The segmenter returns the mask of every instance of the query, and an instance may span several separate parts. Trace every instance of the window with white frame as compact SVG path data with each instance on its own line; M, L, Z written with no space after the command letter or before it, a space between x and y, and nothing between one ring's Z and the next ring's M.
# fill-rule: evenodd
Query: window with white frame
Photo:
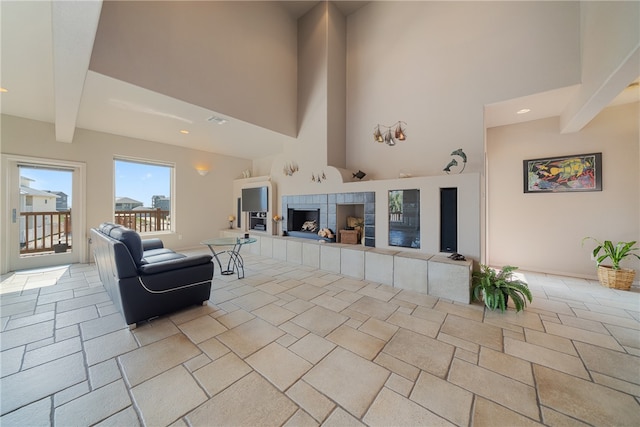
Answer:
M143 233L174 231L173 211L174 189L174 165L169 163L127 158L114 158L114 183L115 189L114 212L114 222Z

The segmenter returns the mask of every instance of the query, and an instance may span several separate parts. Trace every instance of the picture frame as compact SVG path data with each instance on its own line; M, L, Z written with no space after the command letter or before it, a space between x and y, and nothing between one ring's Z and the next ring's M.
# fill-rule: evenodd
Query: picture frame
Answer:
M545 193L602 191L602 153L581 154L523 160L523 171L524 193Z

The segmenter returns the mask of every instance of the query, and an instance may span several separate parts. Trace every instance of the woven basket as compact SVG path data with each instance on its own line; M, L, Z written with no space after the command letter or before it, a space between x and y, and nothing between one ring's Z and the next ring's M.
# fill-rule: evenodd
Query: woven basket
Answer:
M623 290L629 290L635 276L635 270L631 269L622 269L616 270L608 266L599 266L597 271L600 284L606 287Z

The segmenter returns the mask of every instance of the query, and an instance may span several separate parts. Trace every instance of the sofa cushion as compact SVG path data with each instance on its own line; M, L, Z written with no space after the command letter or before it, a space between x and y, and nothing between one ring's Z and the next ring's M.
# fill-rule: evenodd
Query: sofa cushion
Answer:
M109 222L106 222L101 224L98 228L101 232L107 235L110 235L110 231L115 228L119 228L123 226L121 225Z
M142 259L141 265L156 263L161 262L178 259L185 258L186 255L173 252L172 250L167 252L161 253L149 254L145 252L144 256Z
M201 254L199 255L193 255L157 262L142 265L137 269L141 275L149 275L172 271L174 272L196 266L203 265L207 265L211 270L211 275L213 275L212 255Z
M143 252L143 248L141 239L139 235L136 231L123 227L112 228L109 235L113 238L123 243L128 249L137 267L142 264Z
M176 253L172 250L167 248L162 248L158 249L144 250L143 255L142 263L144 264L149 262L148 259L145 263L145 260L149 257L153 257L161 254Z
M164 246L162 240L158 238L152 238L150 239L146 239L142 240L143 249L145 252L149 250L161 249L165 247Z

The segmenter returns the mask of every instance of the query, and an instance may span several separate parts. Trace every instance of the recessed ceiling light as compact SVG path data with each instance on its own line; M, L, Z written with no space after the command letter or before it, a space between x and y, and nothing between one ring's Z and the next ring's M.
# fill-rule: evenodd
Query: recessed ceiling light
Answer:
M4 88L5 87L0 87L0 93L4 93L8 92L8 89Z
M516 114L525 114L531 111L531 110L527 108L523 108L525 109L522 109L516 112Z
M217 116L212 116L208 118L207 121L216 123L220 125L224 124L228 122L228 120Z
M186 134L184 135L191 133L187 130L183 129L179 131L181 134Z

